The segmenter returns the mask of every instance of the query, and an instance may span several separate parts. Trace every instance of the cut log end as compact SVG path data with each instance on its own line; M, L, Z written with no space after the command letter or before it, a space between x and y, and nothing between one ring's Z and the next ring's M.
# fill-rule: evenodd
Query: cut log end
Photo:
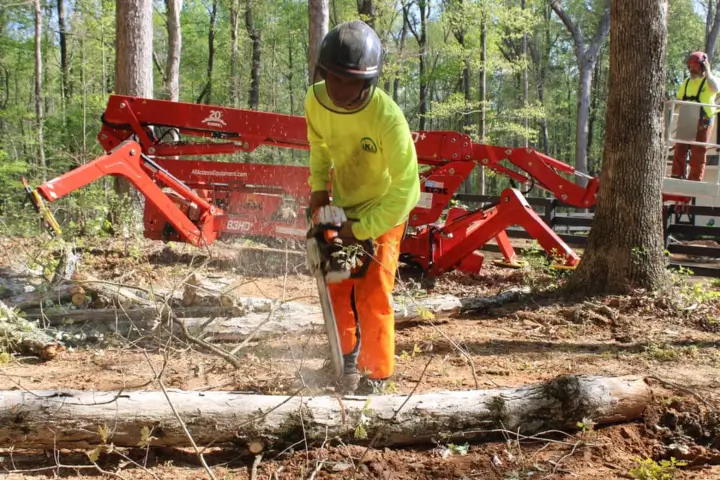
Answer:
M72 304L76 306L82 306L84 303L86 298L85 294L80 292L77 292L72 295L71 300Z
M266 446L264 441L258 440L254 440L250 442L249 442L247 446L249 452L253 454L254 455L256 455L264 451Z

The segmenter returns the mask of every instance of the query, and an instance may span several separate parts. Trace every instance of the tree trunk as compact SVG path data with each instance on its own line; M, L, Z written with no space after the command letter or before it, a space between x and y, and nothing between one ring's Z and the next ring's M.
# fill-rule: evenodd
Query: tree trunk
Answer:
M708 0L708 16L706 22L706 33L705 50L712 64L712 62L716 46L717 39L720 32L720 0L715 2L714 15L712 14L713 10L713 0Z
M579 171L584 173L588 173L588 163L587 159L590 98L592 82L593 66L585 62L580 63L579 82L579 86L577 103L576 144L575 156L576 160L575 168ZM579 176L577 180L579 185L583 186L587 185L587 179Z
M580 73L577 107L576 146L575 152L576 160L576 169L583 173L587 173L587 144L589 103L592 79L592 72L597 61L598 53L609 32L610 24L610 12L608 7L601 18L594 36L586 48L580 28L572 20L558 2L554 1L549 5L561 20L572 37L575 55ZM583 177L577 177L578 184L584 187L588 181ZM606 0L608 6L611 0Z
M294 53L293 42L288 42L288 66L289 64L288 73L286 76L287 80L289 97L290 108L289 115L295 115L295 102L293 82L294 76Z
M214 0L211 7L208 31L208 58L206 78L206 84L196 101L196 103L212 104L212 82L214 66L215 41L215 34L218 0Z
M403 2L402 9L402 24L397 50L397 57L402 58L405 46L406 39L408 30L408 19L407 8ZM399 99L398 98L400 87L400 76L398 73L393 81L393 87L392 96L393 100L397 103Z
M357 0L358 11L361 20L362 20L374 29L375 28L376 10L375 5L373 0Z
M612 0L612 31L610 47L610 70L604 153L596 211L586 250L578 269L571 278L568 285L569 290L587 292L626 292L634 288L655 289L664 284L667 274L664 264L664 245L662 233L662 185L664 173L665 153L662 145L664 88L666 77L665 67L666 51L666 0L635 0L631 2ZM636 68L640 61L645 66L641 69ZM633 88L624 88L632 83Z
M196 445L256 445L278 449L299 441L317 445L331 438L338 438L347 443L364 444L375 438L375 448L408 445L433 444L440 438L447 440L495 440L503 437L499 430L531 435L548 430L577 431L577 423L591 418L597 426L639 419L652 399L652 389L639 377L590 377L564 375L543 383L504 389L362 397L253 395L222 391L193 392L167 391L168 398L160 391L91 392L77 391L30 391L20 390L0 392L0 448L95 448L104 441L118 447L134 447L147 443L151 446L189 447L189 440L169 404L185 422ZM101 440L98 430L108 431L108 437Z
M232 103L235 108L238 108L240 103L239 99L240 93L239 60L238 47L239 14L240 15L239 0L233 0L230 9L231 39L231 81Z
M469 128L472 123L470 112L472 99L470 80L471 76L470 65L470 60L467 56L465 38L466 34L464 22L457 21L455 28L453 28L453 34L459 45L463 56L462 82L461 87L465 103L464 109L459 116L459 127L464 133L469 134ZM451 5L455 18L459 19L464 18L464 7L463 0L455 0ZM468 176L463 183L463 189L464 193L468 194L472 193L472 176Z
M315 67L320 45L329 28L329 5L328 0L308 0L309 28L308 69L308 84L314 83Z
M63 105L70 98L71 92L69 83L70 79L68 71L67 52L67 43L65 9L65 0L57 0L57 7L59 35L60 56L61 78L61 86L63 101Z
M419 47L419 99L420 103L419 108L419 130L426 130L426 116L429 110L427 69L426 65L427 61L427 17L428 13L425 7L429 0L418 0L418 6L420 13L420 35L415 34Z
M480 104L479 138L483 145L486 141L486 129L487 107L487 12L483 10L481 22L481 68L479 92ZM485 167L480 165L480 195L485 195L486 191L485 171Z
M587 147L588 169L588 175L595 176L600 169L601 159L593 157L592 150L595 130L595 126L597 119L597 114L599 107L599 102L601 79L601 62L598 60L593 72L592 89L592 93L590 105L590 112L588 124L588 138Z
M181 0L166 0L167 16L168 46L168 50L166 66L166 87L170 101L179 101L180 64L182 39L180 19L181 5Z
M524 146L526 149L529 145L528 137L529 131L529 120L527 115L527 111L529 100L529 84L528 69L527 52L528 48L527 33L523 32L521 48L521 54L523 65L523 101L524 123ZM521 10L526 10L526 0L521 0Z
M539 103L544 109L545 105L545 85L547 68L545 63L549 61L552 47L551 30L551 19L552 11L549 6L543 6L544 26L544 44L540 39L540 35L537 31L534 37L534 41L531 45L531 53L533 61L537 73L536 78L536 85ZM550 156L549 133L547 116L544 115L540 120L539 133L541 145L541 149L545 155Z
M245 17L246 29L252 45L251 65L250 76L251 80L249 94L248 104L250 109L257 110L259 105L260 78L261 56L261 34L259 29L255 26L252 0L247 0L246 3Z
M44 146L43 126L44 127L42 80L43 81L42 42L42 10L40 0L35 0L34 4L35 22L35 99L36 121L38 148L38 154L39 166L43 180L47 181L47 173Z
M116 46L115 69L115 94L125 95L149 98L153 98L153 13L151 0L127 0L116 2ZM115 177L115 192L121 196L126 196L130 190L130 183L122 177Z

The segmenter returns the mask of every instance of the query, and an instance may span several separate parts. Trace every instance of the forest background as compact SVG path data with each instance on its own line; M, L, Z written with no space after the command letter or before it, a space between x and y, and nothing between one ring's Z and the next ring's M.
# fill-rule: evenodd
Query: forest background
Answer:
M0 0L0 215L5 233L29 232L36 228L19 179L25 175L34 185L87 162L104 153L96 138L109 94L116 93L115 72L123 68L148 72L149 97L302 115L317 33L346 20L360 18L374 26L388 52L380 86L400 104L413 130L454 130L467 132L477 142L505 146L529 146L596 176L602 165L609 66L609 0L597 0L263 0L123 0L129 11L152 7L152 21L142 23L152 65L116 65L116 21L132 19L132 15L117 15L115 0ZM666 97L673 97L686 73L685 60L694 49L714 52L720 25L720 10L715 0L669 0ZM105 178L52 206L60 222L72 234L97 234L108 228L108 213L117 209L118 199L111 179ZM211 160L296 164L307 164L305 152L262 147L251 154L239 154ZM508 185L508 179L477 169L465 188L472 193L496 194ZM711 54L713 69L718 56Z

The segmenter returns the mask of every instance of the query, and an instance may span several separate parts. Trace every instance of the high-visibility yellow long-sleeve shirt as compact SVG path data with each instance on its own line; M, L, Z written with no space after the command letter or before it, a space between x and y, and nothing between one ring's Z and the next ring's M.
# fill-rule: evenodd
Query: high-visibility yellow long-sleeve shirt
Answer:
M318 101L311 85L305 97L305 111L310 149L309 165L311 174L308 181L313 192L328 190L332 168L332 191L333 203L345 210L348 218L357 219L352 228L356 239L363 240L378 237L406 220L420 198L420 186L417 156L412 136L406 119L397 104L381 89L376 88L368 105L360 111L348 114L335 113L325 108ZM324 82L315 86L318 95L326 96Z

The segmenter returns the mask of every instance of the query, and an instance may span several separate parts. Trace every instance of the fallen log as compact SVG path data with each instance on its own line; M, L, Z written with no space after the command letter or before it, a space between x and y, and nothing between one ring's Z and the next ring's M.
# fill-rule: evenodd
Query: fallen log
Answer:
M232 307L235 303L235 299L232 294L222 291L222 287L205 279L201 279L196 273L193 273L184 284L181 302L181 306L186 307L203 305L210 306Z
M240 317L246 313L240 306L228 307L199 307L177 308L172 309L151 307L126 310L116 309L117 308L71 310L59 312L55 311L50 311L42 313L36 312L26 314L25 318L29 320L43 320L48 326L56 326L72 324L82 324L87 322L117 326L121 326L126 323L133 323L137 326L143 326L152 324L158 319L168 321L171 317L171 312L178 318L208 319L214 317L220 317L235 318Z
M290 334L301 334L324 331L324 323L319 306L294 301L284 302L264 298L242 297L234 300L233 307L202 306L198 307L173 307L172 312L176 318L182 319L189 331L197 333L201 327L204 340L211 342L237 342L245 340L251 334L257 339ZM396 325L448 318L460 313L471 312L498 306L517 299L525 290L520 289L504 292L495 296L463 299L450 295L433 296L415 299L399 296L395 299L394 308ZM51 325L88 322L103 323L110 329L124 335L135 328L155 328L157 320L168 321L171 317L169 308L153 306L133 309L73 310L62 312L48 312L27 314L28 319L41 319ZM214 322L208 323L208 318L216 317Z
M311 444L339 438L348 443L365 444L375 437L375 447L395 446L464 440L491 440L500 436L498 430L530 435L549 430L576 431L578 422L591 420L597 425L635 420L641 416L652 398L652 390L641 377L603 377L561 376L547 382L515 388L487 390L423 393L408 397L403 395L339 398L332 396L313 397L253 395L222 391L205 392L167 391L169 399L198 446L240 444L244 446L261 444L276 449L304 439ZM105 432L114 446L133 447L148 441L153 446L187 447L189 441L163 393L158 391L106 392L14 390L0 392L0 448L94 448L101 443L99 432Z
M475 313L486 312L493 308L497 308L506 304L518 301L532 292L532 289L528 287L514 287L492 296L463 299L459 312L464 314L469 313Z
M118 306L125 309L154 306L155 302L146 297L145 293L139 290L86 276L74 275L73 282L77 285L83 288L85 292L85 296L92 298L94 308L103 308L109 306Z
M0 353L6 352L27 355L33 355L45 360L53 359L64 347L51 336L42 330L36 322L32 322L19 316L15 311L0 300Z
M6 299L5 302L10 307L22 310L46 307L50 304L60 304L70 302L76 305L82 305L85 298L85 293L84 289L75 283L62 282L48 290L41 287L37 289L16 295Z

